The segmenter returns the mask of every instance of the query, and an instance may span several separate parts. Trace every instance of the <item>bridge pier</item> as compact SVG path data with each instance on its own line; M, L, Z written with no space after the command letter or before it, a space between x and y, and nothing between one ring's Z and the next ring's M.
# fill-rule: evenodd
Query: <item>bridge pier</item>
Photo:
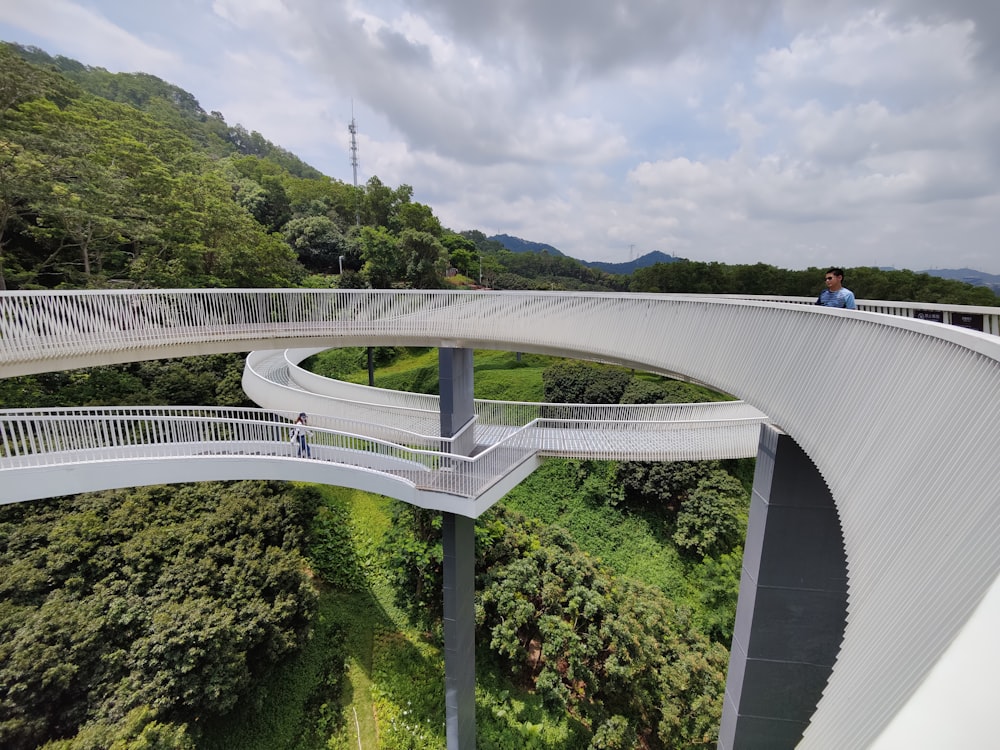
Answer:
M839 517L831 493L814 464L789 435L766 423L761 429L733 639L718 746L719 750L781 750L798 745L827 683L840 648L846 622L847 594L847 565Z
M442 527L444 590L444 629L447 750L474 750L476 742L475 703L475 614L474 610L475 576L475 519L444 511ZM471 455L475 446L473 429L463 430L475 416L473 386L473 351L468 349L440 348L439 353L440 424L442 437L461 436L449 449L455 454Z

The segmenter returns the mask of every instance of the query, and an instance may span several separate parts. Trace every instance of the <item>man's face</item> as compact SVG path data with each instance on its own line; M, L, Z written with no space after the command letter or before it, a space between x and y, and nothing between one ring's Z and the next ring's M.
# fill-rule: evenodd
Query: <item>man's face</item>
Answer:
M832 273L827 273L825 276L825 282L828 289L832 292L838 291L841 287L842 283L842 277Z

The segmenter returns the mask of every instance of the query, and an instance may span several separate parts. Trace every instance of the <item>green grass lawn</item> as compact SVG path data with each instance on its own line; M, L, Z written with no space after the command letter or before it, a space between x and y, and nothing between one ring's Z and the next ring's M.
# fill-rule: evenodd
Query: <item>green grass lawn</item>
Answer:
M545 401L542 373L556 359L547 356L497 351L481 350L474 353L474 396L481 399L519 401ZM438 349L402 349L391 363L377 368L375 372L374 385L379 388L433 394L438 394ZM369 382L366 353L363 348L330 349L306 360L302 365L317 374L365 385Z

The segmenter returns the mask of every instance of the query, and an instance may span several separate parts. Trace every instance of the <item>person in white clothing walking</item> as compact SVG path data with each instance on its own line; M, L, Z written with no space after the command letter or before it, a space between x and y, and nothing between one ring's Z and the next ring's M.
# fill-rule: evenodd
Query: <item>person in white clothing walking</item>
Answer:
M311 458L311 451L307 439L310 432L307 427L307 415L301 412L293 425L291 433L291 442L297 446L297 457L302 457L304 453L306 458Z

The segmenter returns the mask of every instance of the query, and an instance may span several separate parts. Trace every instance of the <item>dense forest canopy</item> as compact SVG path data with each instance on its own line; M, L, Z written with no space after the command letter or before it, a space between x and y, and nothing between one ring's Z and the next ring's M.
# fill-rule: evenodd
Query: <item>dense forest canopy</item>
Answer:
M0 745L6 748L36 748L51 739L78 736L74 747L104 747L154 733L171 735L171 747L189 747L188 725L200 715L219 715L231 710L254 680L260 680L307 637L317 596L306 576L301 551L316 495L287 489L279 483L245 482L227 485L206 484L175 488L144 488L59 499L5 508L0 518L0 633Z
M449 250L460 260L471 253L471 242L443 228L429 207L414 202L410 186L388 187L374 176L360 189L326 177L257 133L226 124L220 112L205 113L190 94L147 74L113 74L27 48L0 45L0 289L121 286L172 287L283 287L302 283L309 273L349 272L339 280L344 286L399 283L423 286L439 286L450 263Z

